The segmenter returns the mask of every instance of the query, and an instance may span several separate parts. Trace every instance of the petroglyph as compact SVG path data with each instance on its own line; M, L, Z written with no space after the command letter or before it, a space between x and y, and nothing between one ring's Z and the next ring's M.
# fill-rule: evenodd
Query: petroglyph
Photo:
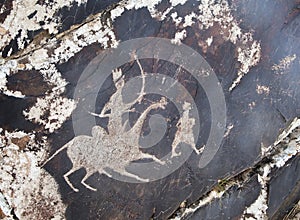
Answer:
M69 180L68 176L81 168L85 168L86 174L81 181L84 186L91 190L96 191L97 189L88 185L85 181L94 173L98 172L112 178L111 170L127 177L132 178L141 182L148 182L151 180L129 172L125 169L131 162L146 159L150 159L161 165L165 165L166 161L162 160L151 154L143 153L140 149L139 140L141 136L143 124L151 110L158 109L165 109L168 100L163 96L158 102L151 103L141 114L133 126L128 129L128 120L122 124L122 115L127 112L136 111L132 107L137 103L142 103L145 92L145 79L146 75L138 59L136 59L141 72L142 86L137 98L127 104L123 100L122 92L125 84L124 76L122 74L121 70L113 70L112 75L116 91L110 98L103 108L100 114L90 113L94 116L103 118L108 116L109 120L107 128L108 132L103 128L95 125L92 129L92 136L82 135L77 136L54 153L44 164L52 159L63 150L67 148L67 154L72 163L72 167L68 172L64 174L64 178L67 183L75 192L79 191ZM172 144L172 151L171 158L180 155L175 150L179 143L184 143L189 144L198 155L200 153L195 146L195 142L193 132L193 127L195 123L195 119L189 117L189 112L191 108L191 104L186 101L183 105L183 113L177 124L177 129L174 140Z

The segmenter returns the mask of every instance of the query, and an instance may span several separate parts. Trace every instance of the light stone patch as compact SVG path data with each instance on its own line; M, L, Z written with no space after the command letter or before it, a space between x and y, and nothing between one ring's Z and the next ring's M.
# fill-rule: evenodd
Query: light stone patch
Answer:
M267 193L268 188L267 184L270 179L269 175L271 171L270 167L266 165L262 170L263 170L263 174L261 176L259 173L258 178L258 180L261 185L261 191L258 197L255 201L254 203L253 203L248 207L246 209L243 213L243 215L249 214L252 216L254 216L255 219L267 219L268 199L268 191ZM250 220L252 217L244 217L244 219L248 219Z
M252 67L257 65L260 60L261 56L261 47L259 42L253 39L253 34L250 32L245 32L239 27L238 22L233 16L230 9L227 1L223 0L216 2L208 0L202 0L197 12L192 12L183 18L178 16L177 12L173 12L171 16L177 27L183 26L184 28L198 24L200 29L205 30L213 27L215 23L219 24L221 27L220 33L224 39L236 44L242 45L238 47L237 52L238 56L237 57L239 62L241 66L237 72L237 76L228 90L231 91L239 85L243 77L249 72ZM180 31L175 34L178 34L178 37L182 35ZM211 44L210 39L207 43L209 47ZM229 29L229 34L225 34L227 29ZM179 42L178 40L175 42Z
M39 168L39 163L44 160L48 146L46 138L37 143L34 133L27 133L23 131L7 132L9 131L2 131L3 135L0 136L0 147L1 151L0 156L1 168L0 177L0 192L0 207L6 216L6 219L14 219L10 212L13 208L16 216L21 219L65 219L64 215L66 207L62 202L60 195L58 191L58 186L52 176L43 169ZM25 145L15 141L16 139L21 140L26 140ZM32 147L36 150L31 151Z
M254 41L250 48L238 48L238 60L241 64L241 66L239 70L238 71L238 76L234 81L231 86L230 85L229 91L232 91L241 81L243 77L244 76L249 72L251 67L255 66L259 63L261 56L261 48L260 43L259 43L256 41Z
M277 148L278 152L271 156L271 162L264 165L261 169L262 174L258 174L258 180L261 185L261 191L259 196L254 203L249 206L244 212L244 215L249 214L253 215L257 219L267 219L267 213L266 213L268 206L268 183L270 179L269 175L274 167L279 168L284 166L293 156L297 155L300 151L300 134L299 130L300 126L300 119L295 118L287 128L278 136L278 140L276 141L271 149ZM295 136L299 138L287 141L284 140L290 133L295 132ZM246 216L245 219L249 219Z
M75 101L67 98L61 97L55 97L51 95L50 95L43 98L38 98L36 103L33 107L32 106L28 112L26 111L23 112L27 119L35 122L36 123L44 125L45 129L49 130L50 134L51 133L60 128L63 123L67 118L71 116L72 111L75 109L76 105ZM45 118L46 117L44 117L48 110L50 111L49 116Z
M18 35L19 30L21 30L21 35L18 41L18 48L23 49L26 42L21 39L27 38L27 31L32 31L40 29L41 27L39 23L41 21L46 21L49 19L51 20L45 24L43 28L48 30L50 34L54 34L58 33L58 29L61 22L58 18L54 16L57 11L63 7L70 7L74 1L80 4L87 2L86 0L55 0L54 2L46 1L48 4L48 6L42 6L31 0L24 0L20 1L13 1L13 8L10 14L6 17L5 21L1 24L1 28L4 29L7 34L0 36L0 48L2 48ZM37 12L32 19L28 18L29 15L35 12Z
M184 19L183 27L187 27L192 26L195 22L194 23L193 19L196 18L196 14L193 12L190 14L185 16Z
M181 30L183 31L178 32L175 34L175 38L173 39L171 39L171 43L175 44L180 45L182 40L187 36L187 34L186 30Z
M294 55L288 56L285 57L280 60L278 64L274 64L272 67L272 70L276 72L277 74L281 74L289 70L290 67L296 59L297 57L295 53Z
M44 98L38 98L36 104L29 109L23 112L27 119L43 125L50 133L60 128L63 123L71 114L76 104L74 100L61 97L67 83L62 77L60 72L56 69L55 64L58 63L66 62L84 47L93 43L97 42L105 48L117 46L118 42L115 37L110 23L103 24L100 18L103 13L94 16L97 17L86 24L74 29L67 37L64 35L57 35L57 38L53 38L44 48L41 48L28 55L29 63L25 64L24 70L39 70L43 76L46 82L55 87L46 94ZM4 94L19 97L25 97L18 91L8 91L6 85L7 81L6 77L11 74L16 73L19 59L13 59L2 63L0 68L3 70L0 76L0 82L1 90ZM54 46L55 43L58 38L63 41L54 49L54 53L50 54L49 53L48 47ZM47 112L49 112L50 118L42 119ZM110 41L110 46L108 43Z
M261 85L257 85L256 90L257 93L261 95L264 94L268 95L270 92L270 88L267 86Z
M14 73L17 72L18 68L18 65L16 61L12 60L5 63L3 60L0 60L0 62L2 65L0 64L0 92L8 96L12 96L18 98L22 98L26 97L19 91L16 91L8 90L7 85L7 76L9 76Z
M209 37L206 41L207 45L210 46L212 45L213 41L213 36Z

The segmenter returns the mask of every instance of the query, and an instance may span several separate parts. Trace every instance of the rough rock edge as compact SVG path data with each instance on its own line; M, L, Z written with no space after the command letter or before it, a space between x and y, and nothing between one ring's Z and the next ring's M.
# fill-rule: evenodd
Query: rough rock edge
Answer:
M283 220L299 220L300 218L300 199L296 205L295 203L295 205L289 213L285 216Z
M180 219L184 219L214 200L220 198L234 185L241 186L245 184L254 174L258 174L258 180L261 185L261 192L255 202L245 209L243 214L242 219L248 219L245 214L250 214L258 219L267 219L266 211L268 207L268 183L270 179L269 174L274 170L283 167L292 158L299 154L300 150L300 119L296 117L278 137L274 144L267 148L262 148L262 157L260 161L252 167L224 181L219 180L226 183L221 186L222 190L217 186L200 199L184 208L180 208L174 213L170 219L178 220Z

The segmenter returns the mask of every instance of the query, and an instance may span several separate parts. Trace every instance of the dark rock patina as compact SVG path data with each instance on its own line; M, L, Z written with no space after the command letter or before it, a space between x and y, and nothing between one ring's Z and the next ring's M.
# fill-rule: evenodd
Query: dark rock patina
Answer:
M261 168L270 167L280 147L286 145L276 142L279 134L294 119L300 116L300 18L299 1L261 1L257 0L237 1L188 1L183 4L159 0L153 9L150 1L144 4L133 1L134 8L124 1L85 1L81 3L70 0L68 4L55 3L59 6L54 8L52 1L37 1L38 5L53 11L53 15L45 20L37 18L46 11L29 11L16 17L14 22L19 22L22 16L27 17L28 26L11 24L14 35L3 23L13 12L15 1L1 1L0 6L0 37L2 56L0 70L6 80L5 87L1 87L0 102L0 123L2 140L0 161L5 159L6 146L17 145L21 152L38 152L43 149L44 156L37 156L36 166L52 176L58 185L57 191L65 207L65 219L165 219L169 218L196 219L231 219L257 217L247 209L258 199L263 190L263 183L267 188L267 196L264 201L268 209L259 211L262 218L279 219L286 215L299 199L299 141L295 153L280 166L275 165L270 168L269 179L258 181L263 175ZM38 167L53 153L74 138L71 115L73 106L73 97L75 88L82 73L91 61L100 53L111 47L117 47L118 42L144 37L157 37L177 40L176 34L186 32L175 44L182 43L192 48L205 58L214 71L223 89L226 101L227 119L226 130L219 151L205 168L198 168L199 156L194 152L180 168L163 179L147 183L134 183L122 182L96 172L87 179L87 184L97 188L96 193L80 183L86 171L81 169L71 174L68 178L80 192L74 192L62 177L73 165L64 150L42 168ZM161 74L174 77L187 88L198 108L200 121L200 133L196 143L198 148L206 143L211 125L211 109L205 92L189 72L167 61L151 59L140 59L144 72ZM143 150L160 158L170 151L180 116L172 104L167 104L165 111L161 109L152 111L150 115L161 114L169 118L167 133L155 148ZM16 217L22 219L42 218L47 219L57 215L58 210L32 212L15 207L18 202L6 202L12 211L8 214L0 210L0 216ZM113 78L109 77L99 91L95 109L98 115L116 90ZM136 112L130 113L129 122L133 125L144 110L160 97L148 93L141 105L135 105ZM121 66L125 82L141 73L138 63L133 61ZM29 135L34 135L34 140L28 148L8 135L17 131L23 131ZM63 120L53 117L61 109L50 106L58 100L57 105L72 110L62 115ZM43 112L38 121L31 118L30 110L34 105ZM97 125L107 129L109 119L96 117ZM8 186L0 184L0 191L8 201ZM150 132L148 117L143 126L143 136ZM43 108L36 104L40 98L50 97ZM51 67L61 74L58 80L52 76ZM79 119L82 123L93 116L87 112L85 117ZM189 24L187 18L193 11L195 15ZM13 91L20 91L25 97L18 97ZM203 205L191 212L187 209L197 207L203 201ZM214 197L213 191L226 193ZM31 199L39 201L40 197L33 194ZM39 27L29 24L33 20L38 23ZM123 13L112 11L123 8ZM269 153L263 154L270 145ZM16 66L7 64L16 61ZM8 41L4 37L12 34ZM11 181L17 185L23 183ZM224 186L220 182L225 179Z

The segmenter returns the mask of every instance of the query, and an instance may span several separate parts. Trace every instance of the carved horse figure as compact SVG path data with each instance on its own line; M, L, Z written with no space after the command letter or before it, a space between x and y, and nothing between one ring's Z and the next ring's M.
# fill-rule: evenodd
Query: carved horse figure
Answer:
M98 117L109 117L108 128L108 132L100 126L94 126L92 129L92 136L80 135L74 138L54 153L49 159L44 162L43 166L63 150L67 148L67 155L72 163L72 167L68 172L64 174L64 178L67 184L76 192L78 191L69 180L68 176L81 168L85 168L86 173L81 182L86 188L95 191L97 190L84 182L93 174L97 172L112 177L107 169L110 169L125 176L135 179L142 182L148 182L149 179L142 178L134 174L127 171L126 167L133 161L144 159L150 159L162 165L166 162L150 154L144 153L140 150L139 141L141 134L144 121L151 110L160 108L164 109L167 103L166 98L161 98L159 102L153 103L145 109L132 127L126 131L126 122L122 124L122 115L127 112L133 111L132 106L137 103L141 102L145 93L145 74L138 59L136 59L141 72L142 84L141 90L137 98L131 102L127 103L123 102L122 92L125 82L121 70L114 70L112 74L114 83L116 88L116 91L105 105L100 114L90 113ZM175 149L180 142L184 142L190 145L198 153L196 148L192 130L194 120L188 117L190 103L185 103L183 107L183 116L179 121L177 125L178 129L175 136L176 137L172 145L172 156L177 156Z

